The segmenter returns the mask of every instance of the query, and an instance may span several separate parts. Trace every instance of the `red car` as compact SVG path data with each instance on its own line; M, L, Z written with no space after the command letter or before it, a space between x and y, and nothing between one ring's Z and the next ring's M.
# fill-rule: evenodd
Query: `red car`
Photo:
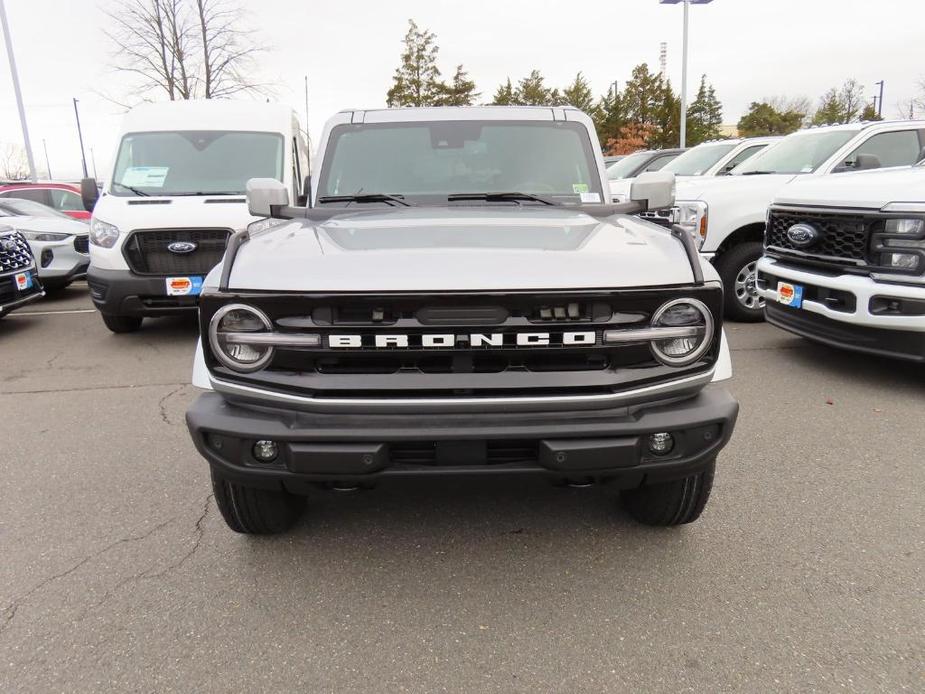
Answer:
M0 185L0 197L12 197L31 200L41 203L76 219L88 221L91 215L84 208L79 185L64 183L42 183L20 182Z

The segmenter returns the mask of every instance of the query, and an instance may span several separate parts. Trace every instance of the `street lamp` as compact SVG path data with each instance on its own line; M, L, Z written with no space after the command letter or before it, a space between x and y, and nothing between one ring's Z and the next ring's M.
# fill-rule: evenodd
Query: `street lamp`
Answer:
M680 147L684 148L686 144L687 91L688 35L688 24L689 20L688 13L690 4L708 4L713 0L659 0L660 4L676 4L683 3L684 8L683 17L682 71L681 98L680 129Z

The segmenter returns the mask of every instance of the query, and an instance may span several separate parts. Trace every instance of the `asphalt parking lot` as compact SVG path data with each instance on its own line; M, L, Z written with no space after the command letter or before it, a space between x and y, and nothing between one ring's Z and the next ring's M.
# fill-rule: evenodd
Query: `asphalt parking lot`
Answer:
M209 494L208 471L189 439L182 415L197 393L188 384L197 324L192 319L151 320L140 333L116 336L106 331L81 285L0 320L0 432L5 447L0 465L0 691L502 691L547 692L686 691L921 691L925 669L925 535L921 518L925 500L925 369L815 346L764 325L728 325L736 376L730 387L743 406L736 434L720 460L714 496L699 523L678 530L651 529L632 524L607 488L559 489L540 481L397 482L357 493L317 492L296 531L276 538L241 537L226 529Z

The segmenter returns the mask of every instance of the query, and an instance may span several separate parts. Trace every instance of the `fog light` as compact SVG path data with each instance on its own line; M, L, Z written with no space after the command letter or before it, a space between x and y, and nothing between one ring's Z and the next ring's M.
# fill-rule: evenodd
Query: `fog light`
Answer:
M48 267L54 259L54 253L50 248L46 248L42 250L40 257L40 263L42 268Z
M674 438L669 432L659 432L648 435L648 447L651 452L656 455L665 455L671 452L674 447Z
M278 447L275 441L269 440L258 440L254 445L252 450L254 458L258 461L268 463L274 461L278 455Z

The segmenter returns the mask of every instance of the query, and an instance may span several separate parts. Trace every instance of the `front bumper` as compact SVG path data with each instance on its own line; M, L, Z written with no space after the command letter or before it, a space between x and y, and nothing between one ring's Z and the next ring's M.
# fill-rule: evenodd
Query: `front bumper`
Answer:
M49 285L61 285L86 276L90 262L88 254L81 253L76 250L74 236L62 241L47 242L33 241L28 242L33 253L40 278Z
M128 270L108 270L91 267L86 275L93 303L101 313L113 315L145 317L162 316L193 311L198 307L198 296L168 296L166 289L166 278L162 276L139 276Z
M769 323L804 337L829 345L861 352L916 361L925 361L925 286L898 285L878 282L869 277L854 275L826 275L789 266L772 258L764 257L758 263L758 292L766 301L766 318ZM778 284L781 280L804 287L803 308L795 309L778 303ZM896 310L888 310L884 304L890 301L896 301Z
M409 417L396 414L319 414L232 404L216 393L202 394L187 411L187 423L197 449L222 476L253 486L303 492L310 484L325 481L356 483L381 477L477 474L537 474L561 477L617 481L622 486L637 486L646 480L676 479L694 473L712 460L729 440L738 414L738 403L723 388L708 387L692 397L652 405L592 412L582 411L474 414L432 414ZM668 431L675 437L675 448L665 456L655 456L646 448L647 434ZM277 443L280 455L271 463L259 463L252 455L253 445L257 440L271 440Z
M45 295L34 267L24 270L18 270L0 274L0 317L33 301L40 299ZM24 272L30 273L32 281L31 286L25 290L16 289L15 276Z

